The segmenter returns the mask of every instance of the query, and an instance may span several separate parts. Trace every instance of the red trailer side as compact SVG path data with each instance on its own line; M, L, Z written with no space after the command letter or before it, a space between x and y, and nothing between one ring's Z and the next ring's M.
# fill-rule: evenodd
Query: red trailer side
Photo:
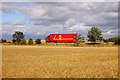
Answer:
M64 43L62 42L66 43L70 43L75 42L77 35L78 34L50 34L46 39L47 42L53 42Z
M50 42L50 35L49 35L45 38L46 42Z

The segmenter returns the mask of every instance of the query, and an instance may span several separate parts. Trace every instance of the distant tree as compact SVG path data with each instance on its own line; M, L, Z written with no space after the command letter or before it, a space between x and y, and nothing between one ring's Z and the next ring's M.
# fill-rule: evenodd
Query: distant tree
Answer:
M109 42L108 39L103 39L104 42Z
M1 38L0 43L2 43L2 39Z
M29 45L33 45L33 42L32 38L29 38L28 43Z
M6 43L7 40L5 39L1 39L1 41L0 42L5 43Z
M88 31L87 38L88 36L88 41L94 42L95 43L98 39L99 41L103 40L102 36L101 31L100 29L96 27L92 27L90 31Z
M40 40L39 38L35 40L36 44L41 44L41 38Z
M21 45L26 45L27 44L26 40L21 40Z
M78 32L75 43L77 47L78 45L79 47L79 45L82 40L81 34L79 33Z
M21 40L24 40L25 35L22 33L24 32L16 31L15 32L13 35L13 41L12 39L13 43L15 43L20 44Z
M118 37L114 37L106 39L108 42L114 42L115 44L119 44L120 46L120 36L116 36Z
M120 45L120 36L118 36L117 38L116 36L115 43L116 44Z
M16 45L17 44L16 40L13 39L12 42Z

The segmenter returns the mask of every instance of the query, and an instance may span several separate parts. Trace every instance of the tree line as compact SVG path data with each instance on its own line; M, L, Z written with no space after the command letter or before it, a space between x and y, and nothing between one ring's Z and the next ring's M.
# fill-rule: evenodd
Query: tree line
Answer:
M91 31L88 31L87 38L88 36L88 42L89 40L92 44L96 44L97 41L110 42L114 42L115 44L120 45L120 36L114 37L112 38L104 39L102 36L101 30L97 27L93 27L89 30ZM79 34L77 34L76 44L77 46L81 43L79 42L82 42L83 38L82 39L80 32Z
M12 42L16 45L16 44L21 45L26 45L27 43L24 37L26 36L22 33L24 32L17 31L13 34L13 38ZM28 41L28 45L33 45L34 43L32 38L29 38ZM41 44L41 39L39 38L35 40L35 44Z
M120 36L116 36L118 37L108 38L110 39L104 39L104 42L114 42L115 44L119 44L120 46Z
M14 38L12 40L13 44L18 45L24 45L28 44L29 45L33 45L34 43L33 39L31 38L28 39L28 42L26 41L24 37L26 36L22 33L24 32L16 31L15 32L12 36ZM41 44L41 39L39 38L35 40L35 44ZM8 41L4 39L1 39L2 44L3 43L6 43Z
M115 44L119 44L120 46L120 36L114 37L115 38L104 39L102 36L101 30L97 27L93 27L88 31L87 38L88 36L88 41L93 42L91 43L96 43L98 41L110 42L114 42ZM26 36L22 33L24 32L16 31L15 32L12 36L13 38L12 42L16 45L27 45L25 44L33 45L34 43L33 39L31 38L28 39L28 44L26 41L24 37ZM81 34L79 33L78 32L77 37L75 42L77 46L81 43L80 42L84 40L84 37L81 37ZM41 44L41 39L39 38L35 40L35 44ZM1 42L4 43L7 41L5 39L1 39Z

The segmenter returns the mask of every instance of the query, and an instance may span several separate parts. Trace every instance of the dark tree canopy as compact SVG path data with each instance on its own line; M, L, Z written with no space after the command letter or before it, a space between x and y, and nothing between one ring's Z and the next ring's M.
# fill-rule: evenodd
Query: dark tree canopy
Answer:
M41 44L41 39L37 39L35 40L36 44Z
M104 39L104 42L114 42L116 44L120 45L120 36L116 36L118 37L113 37L108 39Z
M6 43L7 40L5 39L1 39L1 41L0 42L5 43Z
M15 32L13 35L13 41L12 39L13 43L21 44L19 43L23 40L24 40L25 35L22 33L24 32L16 31Z
M21 40L21 45L26 45L27 44L26 40Z
M118 36L117 38L116 36L115 43L116 44L120 45L120 36Z
M88 35L87 36L89 41L96 42L97 40L101 41L103 38L102 37L101 30L100 29L96 27L92 27L90 31L88 31Z
M31 38L29 38L28 43L29 45L33 45L33 39Z

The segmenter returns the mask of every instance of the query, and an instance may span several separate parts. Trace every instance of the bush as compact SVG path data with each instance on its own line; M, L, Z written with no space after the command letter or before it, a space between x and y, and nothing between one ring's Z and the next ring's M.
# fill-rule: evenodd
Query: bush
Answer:
M35 40L36 44L41 44L41 39L37 39Z
M32 38L29 38L28 43L29 45L33 45L33 42Z
M26 40L21 40L21 45L26 45Z
M117 37L116 41L115 39L115 44L116 44L120 45L120 35L119 37Z
M116 36L118 37L112 37L114 38L105 39L109 42L114 42L116 44L120 45L120 36Z
M2 38L0 42L5 43L6 43L7 40L3 39Z

